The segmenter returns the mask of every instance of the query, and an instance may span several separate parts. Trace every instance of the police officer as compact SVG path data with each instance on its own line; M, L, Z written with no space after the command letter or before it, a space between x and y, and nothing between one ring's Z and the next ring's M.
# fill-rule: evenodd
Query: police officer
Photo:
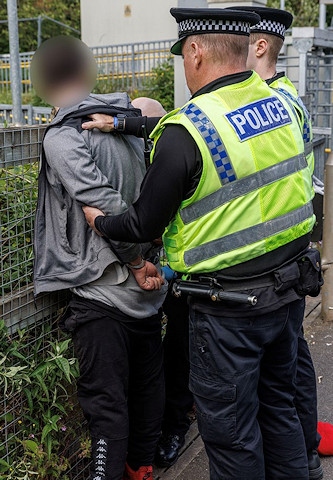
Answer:
M261 18L260 22L251 28L249 52L247 66L256 71L267 84L283 93L291 101L295 104L301 120L301 126L303 131L304 147L309 165L314 165L314 157L312 145L312 132L310 115L298 95L296 88L284 72L277 72L277 62L279 53L283 45L286 30L292 25L293 17L288 11L264 7L238 7L241 9L258 13ZM302 427L306 445L309 464L309 479L314 480L319 480L323 478L323 471L317 451L320 439L317 429L317 404L316 377L312 360L308 345L304 337L303 329L301 329L298 340L298 352L297 383L295 403Z
M298 332L301 327L304 311L304 297L297 293L299 270L296 259L308 249L310 231L313 225L311 168L306 162L302 137L294 109L282 95L269 88L256 73L246 70L250 26L258 23L259 18L255 13L218 9L171 9L179 25L179 39L172 48L172 53L183 56L187 83L193 97L183 108L164 117L153 133L155 144L151 164L143 183L140 197L123 215L105 217L98 209L84 207L88 223L98 232L118 240L139 241L156 238L164 232L163 239L170 266L201 284L217 282L226 291L256 295L257 305L215 302L195 295L190 297L190 386L195 398L199 428L210 460L210 476L212 480L275 480L284 479L305 480L309 478L304 438L294 403Z

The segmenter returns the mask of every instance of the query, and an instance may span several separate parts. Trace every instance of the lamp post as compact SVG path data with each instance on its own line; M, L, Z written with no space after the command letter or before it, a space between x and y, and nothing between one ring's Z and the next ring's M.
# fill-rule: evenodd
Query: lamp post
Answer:
M21 71L20 67L19 44L18 27L17 4L17 0L7 0L8 25L9 37L10 67L10 73L11 87L13 110L13 124L23 124L22 101Z

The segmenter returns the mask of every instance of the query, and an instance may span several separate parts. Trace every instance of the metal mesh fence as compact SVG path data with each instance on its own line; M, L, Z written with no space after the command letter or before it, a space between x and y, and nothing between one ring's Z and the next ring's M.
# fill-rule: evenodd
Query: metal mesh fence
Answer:
M33 215L37 198L36 181L38 173L38 150L42 132L34 127L26 129L13 129L9 131L4 130L0 133L1 137L0 144L1 148L0 159L0 200L1 234L0 252L1 264L1 293L2 299L5 295L24 290L31 281L32 267L32 253Z
M86 478L89 465L86 454L82 453L82 443L87 442L86 428L76 400L73 377L67 378L67 363L73 371L75 365L74 352L70 342L57 326L57 319L67 301L67 294L60 292L42 295L35 300L32 287L33 237L33 221L36 208L39 149L44 127L31 127L0 130L0 219L1 223L0 254L1 299L0 334L0 389L4 394L0 396L0 478L12 479L23 478L26 469L38 473L41 479L61 478L70 480ZM48 432L45 428L50 421L55 430ZM24 478L35 478L36 473L30 475Z

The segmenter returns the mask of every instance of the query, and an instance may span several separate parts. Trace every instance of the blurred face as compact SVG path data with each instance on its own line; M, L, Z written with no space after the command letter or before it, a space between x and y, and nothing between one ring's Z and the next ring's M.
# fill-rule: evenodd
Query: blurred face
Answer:
M97 67L95 59L90 49L82 42L76 38L70 37L59 36L50 39L43 43L35 53L31 63L31 77L33 85L38 95L52 105L56 105L60 107L65 107L75 105L87 97L96 81Z
M90 91L90 85L87 85L82 79L78 78L64 84L60 86L54 86L50 89L45 89L43 93L43 97L52 105L56 105L61 108L75 105L79 103L83 100L89 95Z

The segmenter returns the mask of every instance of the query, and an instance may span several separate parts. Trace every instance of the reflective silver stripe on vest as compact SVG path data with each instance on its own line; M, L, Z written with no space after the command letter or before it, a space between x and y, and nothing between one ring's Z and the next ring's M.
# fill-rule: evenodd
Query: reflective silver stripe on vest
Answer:
M279 217L271 220L225 236L219 239L211 241L185 252L184 259L186 265L191 266L217 256L243 247L257 242L270 237L280 232L282 232L310 218L313 213L312 201L297 209Z
M191 103L182 109L179 113L184 113L193 124L201 135L207 146L219 177L222 185L226 184L233 181L237 178L221 138L215 127L211 121L201 109L195 104Z
M310 143L305 144L305 149L304 153L306 157L312 153L313 151L313 146L312 142L308 142Z
M262 187L270 184L305 168L308 166L306 159L303 153L250 175L242 178L223 186L216 191L179 211L184 224L190 223L223 205L241 196L245 195Z

